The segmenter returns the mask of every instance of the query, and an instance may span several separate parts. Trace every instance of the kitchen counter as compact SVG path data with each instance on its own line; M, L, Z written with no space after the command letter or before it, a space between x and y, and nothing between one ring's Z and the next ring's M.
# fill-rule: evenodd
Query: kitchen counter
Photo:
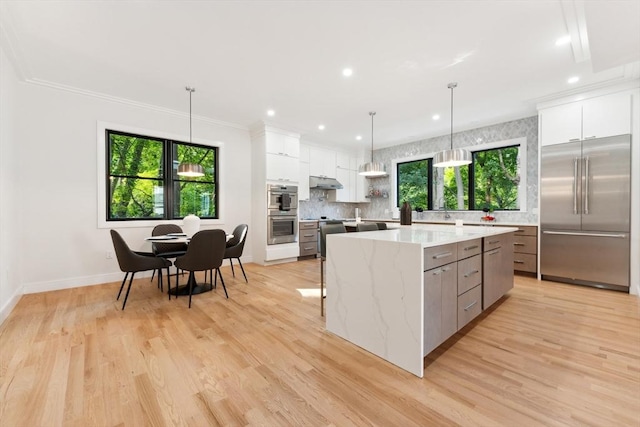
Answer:
M432 316L433 304L439 305L440 301L433 301L425 297L425 271L429 269L427 264L456 252L457 245L470 241L469 247L480 253L485 238L487 247L503 234L511 235L517 228L413 224L393 229L355 233L333 234L327 236L326 313L326 326L327 330L422 378L425 346L425 331ZM513 254L513 246L504 245ZM513 281L513 269L510 273L512 287Z
M477 226L506 226L510 227L525 226L538 226L538 223L529 223L509 222L495 221L491 222L479 221L468 221L464 220L464 225ZM455 219L450 219L448 220L435 221L431 220L412 220L412 224L430 224L455 225ZM363 222L379 222L394 223L399 224L401 220L397 219L388 219L362 219Z

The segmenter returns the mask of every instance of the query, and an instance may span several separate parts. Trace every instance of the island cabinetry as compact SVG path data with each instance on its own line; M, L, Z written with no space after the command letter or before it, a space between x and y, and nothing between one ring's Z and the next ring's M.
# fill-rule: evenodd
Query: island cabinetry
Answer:
M483 248L484 246L483 259L483 279L482 308L487 309L511 289L513 288L513 261L514 257L513 248L513 232L488 237L484 237Z
M426 355L442 343L479 314L482 310L480 300L482 292L482 281L481 238L468 241L428 248L424 250L425 257L424 264L427 269L424 273L424 354ZM477 299L475 304L471 301L477 294Z

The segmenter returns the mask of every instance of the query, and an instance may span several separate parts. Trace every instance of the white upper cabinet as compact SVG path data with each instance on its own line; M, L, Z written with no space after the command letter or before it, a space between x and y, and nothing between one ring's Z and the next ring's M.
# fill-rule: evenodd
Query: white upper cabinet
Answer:
M274 132L268 132L266 135L266 152L272 154L287 156L297 158L300 156L300 148L299 139L294 137Z
M582 121L582 107L580 103L572 103L541 110L539 115L541 131L540 140L543 145L550 145L572 141L577 141L581 139L582 129L581 123Z
M597 138L631 133L631 93L617 93L611 95L607 95L540 110L539 116L540 122L540 145L544 146L586 139Z
M297 183L299 179L300 164L297 158L276 154L266 153L266 179L269 181L274 181L292 183ZM308 179L307 181L307 188L308 186Z
M323 177L336 178L336 151L314 147L310 147L310 176L319 176Z
M298 192L298 200L308 201L310 197L309 178L309 163L301 161L299 163L299 169Z
M301 162L304 162L309 163L310 159L310 148L308 145L300 144L299 158Z
M618 135L631 133L631 95L628 93L619 93L595 98L584 101L582 115L583 126L582 135L582 139L587 139Z
M348 154L340 152L336 152L336 168L339 169L351 169L350 165L350 161L351 157Z

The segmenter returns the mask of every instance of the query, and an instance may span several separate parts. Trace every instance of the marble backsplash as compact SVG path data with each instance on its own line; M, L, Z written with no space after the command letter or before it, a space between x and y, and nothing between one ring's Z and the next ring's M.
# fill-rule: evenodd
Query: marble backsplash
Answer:
M538 116L526 118L466 131L454 133L455 147L471 147L477 145L523 137L526 137L527 157L527 211L497 211L492 214L496 217L496 222L530 224L537 224L538 217ZM359 208L361 217L367 219L391 219L395 201L389 198L371 199L371 203L348 203L328 202L325 190L310 189L310 201L300 201L299 206L299 218L318 218L322 216L329 218L355 218L355 208ZM448 148L451 136L447 135L374 150L374 160L384 162L388 172L392 173L392 160L417 156ZM449 211L451 221L458 219L469 222L478 222L484 214L479 211ZM438 221L446 220L444 211L430 211L420 213L413 211L413 220ZM389 176L370 180L374 187L382 192L392 194L390 186L391 181Z

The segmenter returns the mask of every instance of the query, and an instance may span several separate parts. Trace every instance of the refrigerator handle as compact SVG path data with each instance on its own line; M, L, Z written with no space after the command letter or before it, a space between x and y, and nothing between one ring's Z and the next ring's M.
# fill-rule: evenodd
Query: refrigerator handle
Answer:
M585 157L585 184L584 201L585 199L584 206L584 214L587 215L589 214L589 156Z
M578 178L578 159L579 161L578 157L574 158L574 170L573 191L573 213L574 215L578 214L578 206L577 208L578 200L578 184L577 186Z

